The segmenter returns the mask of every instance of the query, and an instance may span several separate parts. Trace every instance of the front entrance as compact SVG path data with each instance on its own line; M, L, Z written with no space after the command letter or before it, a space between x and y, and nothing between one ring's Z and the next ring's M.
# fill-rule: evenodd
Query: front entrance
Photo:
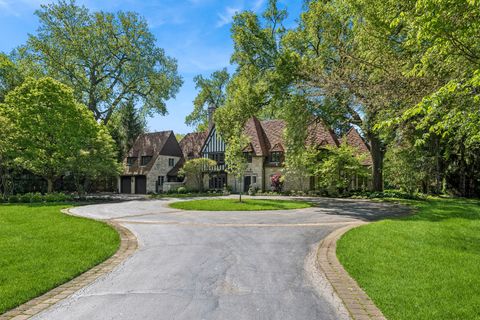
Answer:
M244 179L243 191L246 193L249 189L251 184L251 176L245 176Z
M135 193L138 194L145 194L147 193L146 184L146 176L136 176L135 179Z
M129 176L122 176L121 179L121 188L120 192L126 194L131 194L131 177Z

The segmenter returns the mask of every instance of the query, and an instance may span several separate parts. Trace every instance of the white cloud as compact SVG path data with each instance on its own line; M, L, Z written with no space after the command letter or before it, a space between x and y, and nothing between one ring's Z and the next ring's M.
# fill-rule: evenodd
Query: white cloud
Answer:
M263 6L266 0L257 0L255 1L254 2L254 3L252 7L252 10L256 12L260 10Z
M237 13L243 10L241 9L243 8L235 7L226 7L223 13L219 13L218 15L219 19L216 26L219 27L229 24L233 21L233 16Z

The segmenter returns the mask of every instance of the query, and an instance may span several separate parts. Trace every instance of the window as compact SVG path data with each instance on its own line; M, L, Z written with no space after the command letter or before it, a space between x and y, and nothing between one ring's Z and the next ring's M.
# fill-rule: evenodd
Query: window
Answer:
M216 175L211 175L209 181L209 188L212 189L221 189L225 186L227 182L227 178L226 174L214 174Z
M252 184L256 184L257 181L256 180L257 177L255 176L251 176L251 182Z
M137 159L137 157L127 157L127 166L133 166L135 163Z
M169 158L168 161L170 167L173 167L175 164L175 159L173 158Z
M245 160L246 158L247 163L252 163L253 156L251 152L244 152Z
M269 160L270 163L279 164L283 162L283 153L281 152L271 152Z
M223 165L225 162L225 158L224 153L211 153L208 155L209 159L213 160L217 162L217 165Z
M151 161L152 157L153 156L142 156L141 159L141 166L145 166Z
M166 177L163 176L158 176L158 185L163 186L164 182L164 178Z

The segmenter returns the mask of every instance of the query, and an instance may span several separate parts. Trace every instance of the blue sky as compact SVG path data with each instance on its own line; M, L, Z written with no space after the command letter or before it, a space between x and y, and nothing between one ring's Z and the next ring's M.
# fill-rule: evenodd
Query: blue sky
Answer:
M209 75L216 70L226 67L233 70L229 64L230 56L232 52L232 42L230 38L231 17L235 12L243 10L252 10L260 13L266 6L267 0L232 0L228 1L210 0L110 0L97 1L93 0L77 0L77 3L82 4L92 10L100 10L113 12L120 11L136 11L145 17L149 23L150 29L156 36L158 46L164 48L168 55L177 59L179 72L185 82L174 100L167 100L168 116L156 116L148 120L149 131L173 130L177 133L186 133L194 130L184 124L185 117L193 108L192 102L196 95L193 78L197 74ZM33 13L43 3L48 3L52 1L34 0L0 0L0 51L8 53L17 46L25 42L29 33L35 33L38 26L38 19ZM287 6L289 13L287 24L293 25L295 19L299 16L303 0L285 0L280 2L282 6Z

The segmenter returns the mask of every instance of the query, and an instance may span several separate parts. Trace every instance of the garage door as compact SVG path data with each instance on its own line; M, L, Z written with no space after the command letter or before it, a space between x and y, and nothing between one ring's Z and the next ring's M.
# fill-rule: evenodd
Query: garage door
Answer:
M131 192L131 177L129 176L124 176L122 177L121 178L121 188L120 192L123 193L130 194Z
M135 179L135 193L138 194L145 194L147 193L146 186L146 177L144 176L136 176Z

